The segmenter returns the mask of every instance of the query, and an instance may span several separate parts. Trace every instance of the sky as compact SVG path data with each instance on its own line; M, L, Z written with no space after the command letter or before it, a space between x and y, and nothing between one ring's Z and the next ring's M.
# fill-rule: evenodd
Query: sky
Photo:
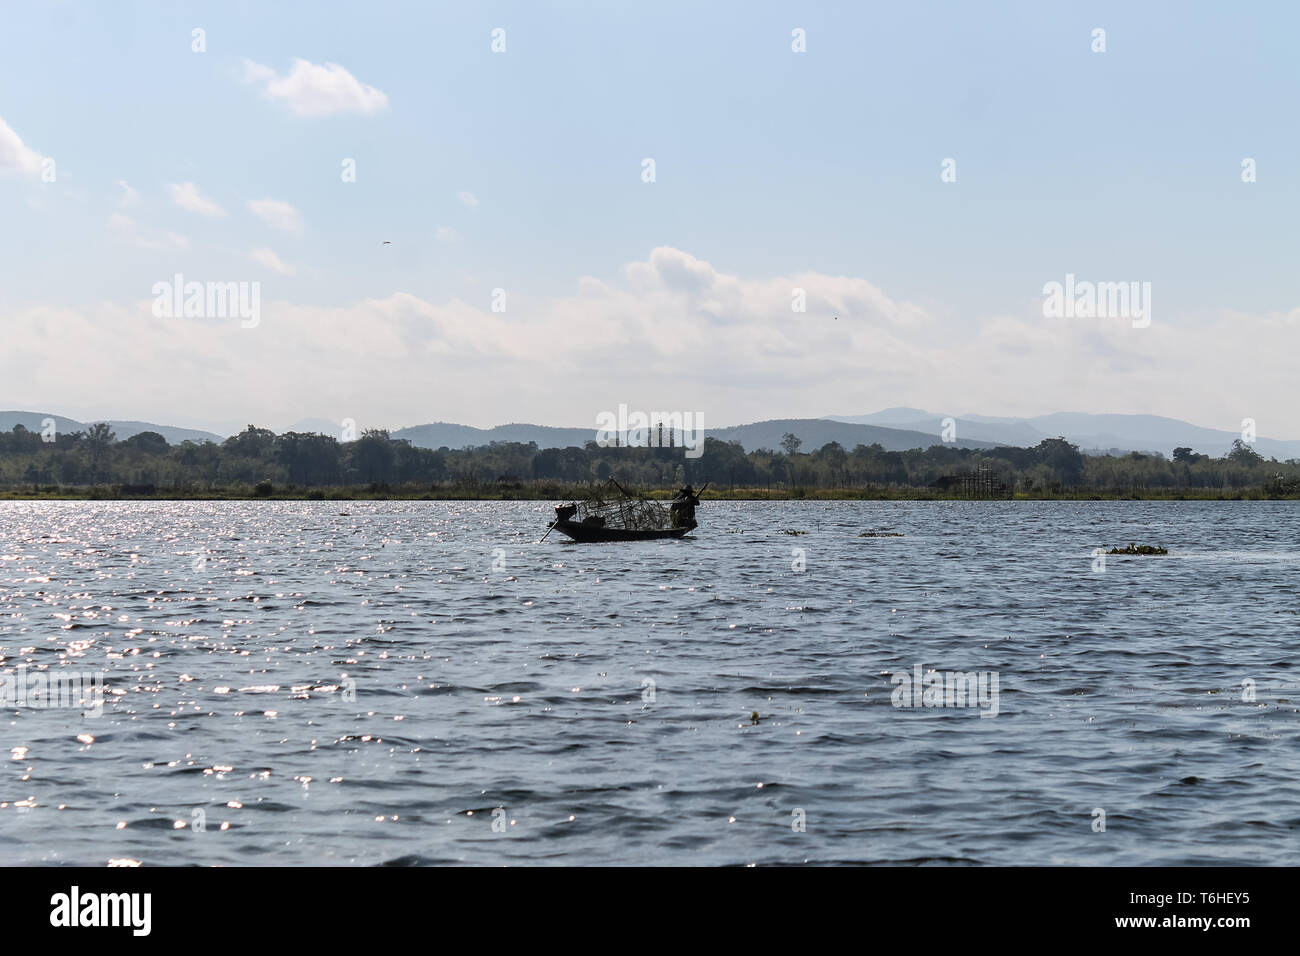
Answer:
M308 417L394 428L434 421L592 426L602 410L692 411L713 427L768 419L862 414L901 404L953 415L1032 416L1060 411L1161 414L1234 431L1250 416L1263 436L1300 439L1291 411L1300 334L1300 165L1298 7L1290 3L583 3L86 3L6 4L0 27L0 408L228 430L250 423L281 429ZM1150 318L1045 315L1046 284L1074 281L1150 283ZM160 315L158 287L180 274L184 282L257 284L256 322L207 301L197 315Z

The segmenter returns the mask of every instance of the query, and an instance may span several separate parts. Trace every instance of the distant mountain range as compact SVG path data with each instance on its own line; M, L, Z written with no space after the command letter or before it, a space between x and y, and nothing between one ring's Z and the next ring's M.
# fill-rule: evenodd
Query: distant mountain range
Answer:
M837 441L849 451L857 444L879 443L890 451L928 446L937 443L934 437L923 432L815 419L790 419L770 421L724 428L705 428L705 436L724 441L739 441L747 452L760 448L779 449L784 434L793 433L802 440L802 451L813 451L832 441ZM456 448L487 444L493 441L535 442L542 448L581 446L597 437L595 428L563 428L522 424L502 425L488 430L447 423L436 423L403 429L390 433L393 438L406 439L418 447L437 448L441 447ZM958 442L963 447L990 447L989 443L973 441ZM673 440L677 445L683 441L680 433L676 433Z
M760 448L779 450L782 438L788 433L796 435L802 441L801 452L814 451L833 440L849 452L857 445L879 443L887 451L902 451L915 448L925 448L939 443L938 434L921 430L887 427L870 424L848 423L825 419L783 419L717 429L706 429L706 436L725 441L739 441L747 452ZM960 436L955 445L965 448L992 448L995 443Z
M456 424L439 422L405 428L391 432L392 438L409 440L413 446L436 449L442 447L455 449L501 442L537 443L540 448L583 447L587 441L595 440L596 428L569 428L522 424L499 425L489 430Z
M118 440L123 440L141 432L151 431L159 433L171 444L178 444L187 440L199 443L206 441L221 442L225 437L207 431L133 421L106 420ZM87 431L91 424L62 416L52 414L21 411L0 411L0 431L12 431L15 425L20 424L30 431L39 433L45 429L44 420L50 419L54 420L56 432L65 434L77 431Z
M1169 457L1175 447L1190 447L1195 452L1220 457L1231 448L1234 440L1241 437L1240 432L1212 429L1161 416L1134 414L1055 413L1030 418L998 417L975 415L954 416L956 436L1006 445L1032 446L1045 439L1060 436L1079 446L1082 451L1100 453L1110 450L1151 452L1158 451ZM924 432L936 436L942 433L944 415L913 408L899 407L859 416L827 416L833 420ZM1264 457L1284 460L1300 457L1300 441L1272 439L1260 436L1252 447Z
M1229 450L1239 433L1193 425L1176 419L1147 415L1059 413L1028 418L996 417L968 414L954 417L957 447L986 448L1001 445L1030 447L1047 438L1062 436L1091 453L1139 451L1164 453L1168 458L1177 446L1217 457ZM720 428L705 428L706 436L725 441L738 441L747 452L760 448L778 449L786 433L797 434L806 453L834 440L850 451L857 445L878 443L891 452L928 447L940 441L945 415L914 408L897 407L870 414L809 419L781 419ZM571 428L512 423L486 429L452 423L436 422L391 431L392 438L409 440L416 447L456 449L499 442L535 443L541 448L580 447L597 436L595 427ZM208 431L135 421L108 420L119 440L150 430L162 435L170 443L220 441L229 436ZM59 432L86 431L89 423L53 414L21 411L0 411L0 431L10 431L17 424L39 433L46 418L53 419ZM1300 441L1258 438L1253 447L1262 455L1284 460L1300 457ZM323 419L304 419L285 431L316 432L341 438L341 423Z

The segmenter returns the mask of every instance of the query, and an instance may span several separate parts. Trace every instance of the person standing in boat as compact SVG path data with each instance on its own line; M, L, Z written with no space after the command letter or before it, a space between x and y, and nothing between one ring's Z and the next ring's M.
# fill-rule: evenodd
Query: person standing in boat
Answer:
M694 516L696 507L700 502L691 485L689 484L678 491L670 506L673 527L686 527L693 530L697 525Z

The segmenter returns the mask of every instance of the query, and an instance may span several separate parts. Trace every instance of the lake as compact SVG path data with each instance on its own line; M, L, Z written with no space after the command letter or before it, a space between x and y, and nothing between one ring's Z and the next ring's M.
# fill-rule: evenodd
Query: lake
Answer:
M695 535L682 541L584 545L542 535L552 512L548 502L44 502L0 502L0 674L3 678L0 861L7 864L393 865L414 864L1295 864L1300 808L1300 685L1293 660L1300 632L1300 504L1288 502L703 502ZM1167 547L1163 557L1094 556L1130 542ZM75 701L50 689L84 680Z

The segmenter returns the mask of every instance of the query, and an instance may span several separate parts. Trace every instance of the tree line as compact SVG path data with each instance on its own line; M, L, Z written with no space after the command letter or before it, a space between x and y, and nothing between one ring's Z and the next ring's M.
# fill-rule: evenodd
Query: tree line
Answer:
M44 437L17 424L11 432L0 432L0 488L46 493L99 488L129 494L229 492L236 494L292 494L298 491L345 488L439 493L513 491L545 497L557 489L615 478L626 486L651 490L709 483L717 490L792 495L807 493L937 491L957 489L960 476L983 471L1008 492L1036 495L1093 493L1115 495L1192 492L1237 495L1244 491L1275 497L1300 495L1300 460L1266 460L1240 439L1219 459L1178 447L1170 459L1159 453L1085 454L1064 438L1048 439L1031 448L966 449L944 444L905 451L886 451L879 443L846 449L834 441L806 453L798 436L787 433L779 449L744 450L740 444L706 437L702 456L686 458L681 448L603 447L590 440L584 447L538 448L536 444L498 442L469 449L421 449L382 430L366 430L354 441L341 441L329 435L273 431L252 426L224 441L171 444L157 432L142 432L120 441L108 425L99 422L86 430Z

